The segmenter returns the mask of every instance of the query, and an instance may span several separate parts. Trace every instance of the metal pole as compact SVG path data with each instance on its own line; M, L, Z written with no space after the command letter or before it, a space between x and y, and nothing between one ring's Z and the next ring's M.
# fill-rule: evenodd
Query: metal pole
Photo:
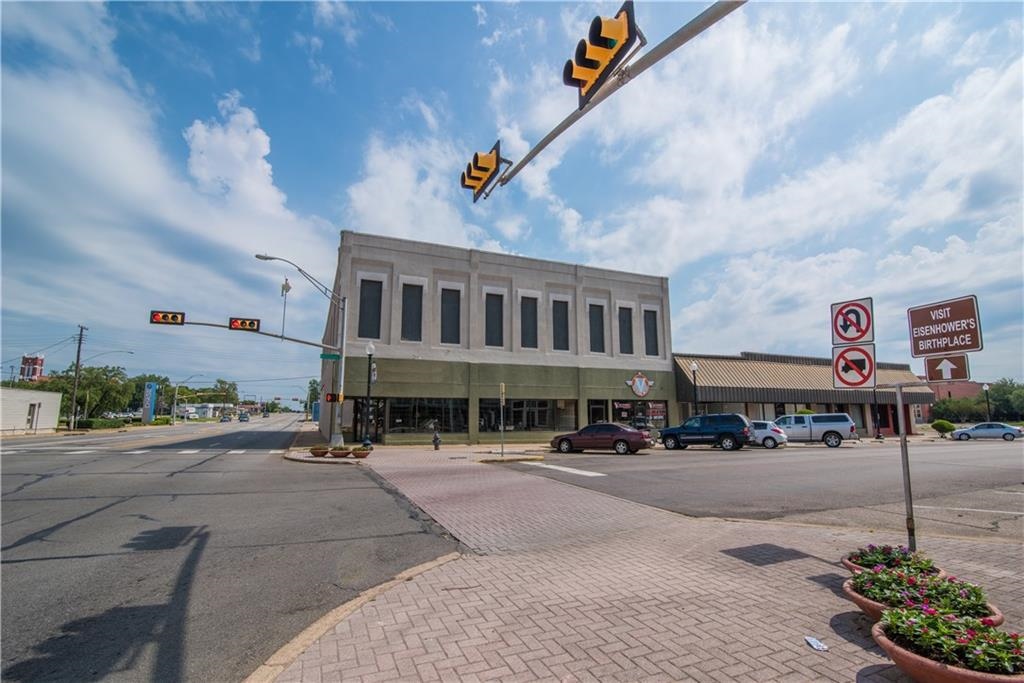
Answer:
M989 386L984 384L984 390L986 402L986 421L991 421L991 415L989 395Z
M902 385L897 385L896 390L898 427L900 434L900 444L905 496L906 518L906 524L908 535L908 548L912 551L916 551L916 542L909 461L909 457L904 415L904 407L902 391Z
M698 391L696 374L696 370L692 370L693 384L693 397L694 407L693 414L694 416L698 414Z
M79 330L76 358L75 371L68 426L70 430L76 429L77 421L77 394L79 383L81 364L81 353L84 331L89 328L79 325L80 331Z
M364 417L364 434L363 447L371 447L372 443L370 439L370 410L372 395L372 377L373 357L373 353L368 353L367 389L366 398L366 407Z
M329 433L329 444L333 447L344 447L344 442L342 430L343 424L344 378L344 371L346 356L346 338L347 298L343 297L332 296L331 301L335 304L337 313L337 323L335 345L339 352L340 359L335 362L336 371L335 384L338 401L332 406L333 414L329 416L330 420Z
M873 419L875 430L875 440L882 440L883 438L880 431L879 416L880 418L879 411L877 393L877 386L873 388Z
M172 406L172 420L171 422L172 426L176 426L176 409L178 393L179 384L176 384L174 394Z

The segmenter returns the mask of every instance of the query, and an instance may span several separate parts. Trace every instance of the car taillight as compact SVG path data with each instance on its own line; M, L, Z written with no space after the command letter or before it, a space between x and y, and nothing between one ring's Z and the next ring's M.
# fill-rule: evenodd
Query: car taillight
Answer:
M783 430L781 428L777 427L772 427L771 431L778 434L783 434Z
M748 436L750 435L750 428L745 426L742 430L743 435Z
M850 425L850 433L853 434L856 432L856 429L855 425Z

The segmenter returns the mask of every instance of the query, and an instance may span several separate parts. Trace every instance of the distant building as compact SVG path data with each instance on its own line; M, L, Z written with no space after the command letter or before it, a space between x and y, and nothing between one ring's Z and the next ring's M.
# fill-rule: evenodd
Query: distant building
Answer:
M62 394L57 392L27 390L14 388L0 388L0 429L4 435L55 432L57 428Z
M983 396L983 382L967 381L948 381L946 382L930 382L929 386L935 395L935 400L971 398ZM921 406L921 421L932 422L931 411L931 405Z
M23 356L21 360L20 379L23 381L37 381L43 376L44 368L44 355L36 355L34 356Z

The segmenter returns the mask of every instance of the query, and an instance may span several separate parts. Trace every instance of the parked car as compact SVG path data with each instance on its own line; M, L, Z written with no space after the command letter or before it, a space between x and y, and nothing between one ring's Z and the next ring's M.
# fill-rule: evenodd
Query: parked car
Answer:
M984 423L980 423L971 427L958 429L952 432L952 438L960 440L969 440L973 438L1001 438L1007 441L1012 441L1016 438L1024 436L1024 432L1021 428L1003 423L989 422Z
M853 420L847 413L825 413L821 414L801 414L785 415L774 419L775 424L783 429L791 442L823 442L829 447L834 448L840 446L845 439L859 440L859 435Z
M788 443L788 437L785 431L772 421L766 421L752 420L752 432L751 443L760 445L769 449L774 449L779 445Z
M222 415L219 421L222 423L227 422L231 422L231 416L229 415Z
M561 452L565 453L582 451L586 449L610 449L619 454L635 453L641 449L651 447L655 444L649 432L635 429L630 427L612 423L598 423L589 425L576 432L555 436L551 441L551 446Z
M270 413L268 412L263 412L262 415L263 418L267 418L270 417Z
M242 412L244 413L240 413L238 418L240 423L241 422L248 422L250 419L250 415L247 413Z
M660 431L660 438L666 449L684 448L693 444L701 444L719 446L725 450L737 450L750 441L752 432L750 420L744 415L736 413L700 415L689 418L679 426L666 428Z

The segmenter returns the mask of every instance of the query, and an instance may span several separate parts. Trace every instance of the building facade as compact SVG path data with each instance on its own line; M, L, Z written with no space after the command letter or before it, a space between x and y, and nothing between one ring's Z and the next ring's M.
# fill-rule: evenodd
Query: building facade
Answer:
M326 360L322 367L322 391L343 394L342 421L346 440L361 440L365 434L381 443L426 443L436 428L445 439L458 443L534 442L599 421L629 422L642 417L654 427L679 422L670 331L668 281L664 278L352 232L342 231L333 293L346 301L344 386L341 392L335 387L336 361ZM334 345L338 309L333 306L325 329L324 344ZM375 370L367 362L371 343ZM326 419L320 425L325 437L329 431Z
M55 432L58 426L60 405L62 396L60 392L26 390L14 388L0 388L0 428L3 434L30 434Z

